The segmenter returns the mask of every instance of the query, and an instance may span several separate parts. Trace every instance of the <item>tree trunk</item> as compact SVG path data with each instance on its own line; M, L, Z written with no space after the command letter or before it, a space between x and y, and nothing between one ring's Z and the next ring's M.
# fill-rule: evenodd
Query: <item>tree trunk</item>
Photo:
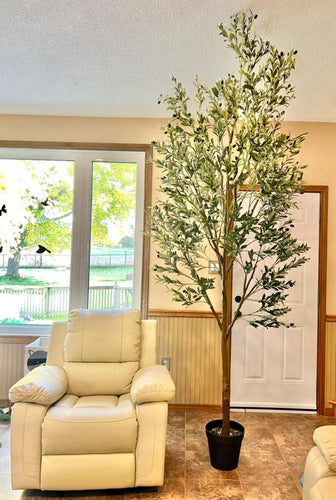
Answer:
M21 253L21 249L15 249L15 250L12 257L9 257L7 266L7 270L5 276L5 277L9 279L15 279L20 277L19 272Z
M226 335L225 330L222 334L221 343L222 365L222 437L229 437L230 425L230 384L229 363L227 350Z
M26 234L25 228L19 235L18 243L16 247L12 247L11 250L12 257L9 257L8 261L6 274L5 277L9 279L15 279L20 278L19 272L21 255Z
M221 347L222 369L222 428L221 435L224 437L229 437L230 429L230 365L228 349L228 342L230 339L231 329L229 326L229 310L228 297L231 295L228 293L231 285L227 273L227 258L225 253L224 257L224 261L222 279L222 308L221 331Z

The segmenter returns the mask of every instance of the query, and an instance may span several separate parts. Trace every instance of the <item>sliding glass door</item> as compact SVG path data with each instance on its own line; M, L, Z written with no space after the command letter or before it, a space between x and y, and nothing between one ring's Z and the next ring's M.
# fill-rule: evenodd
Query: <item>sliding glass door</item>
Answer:
M144 153L137 152L35 150L15 150L3 149L0 153L0 325L27 325L50 324L53 320L66 319L69 309L78 308L122 310L141 307L141 292L144 203Z

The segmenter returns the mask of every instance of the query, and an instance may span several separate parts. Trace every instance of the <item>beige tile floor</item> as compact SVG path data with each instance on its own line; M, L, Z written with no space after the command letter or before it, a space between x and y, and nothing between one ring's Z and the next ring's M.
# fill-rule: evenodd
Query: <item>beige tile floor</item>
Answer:
M204 429L206 422L215 418L219 418L218 414L171 412L169 416L166 458L165 484L158 488L141 488L135 489L74 492L42 492L34 490L12 491L10 485L10 460L9 455L10 429L8 424L0 423L0 440L2 444L0 451L0 500L25 499L38 500L46 498L61 499L68 498L92 500L170 499L263 500L299 500L301 496L300 478L303 472L306 455L313 444L312 435L315 428L322 425L327 425L335 422L333 418L310 415L267 413L233 413L232 418L245 425L245 437L243 441L239 464L235 471L223 472L213 469L209 462L207 444Z

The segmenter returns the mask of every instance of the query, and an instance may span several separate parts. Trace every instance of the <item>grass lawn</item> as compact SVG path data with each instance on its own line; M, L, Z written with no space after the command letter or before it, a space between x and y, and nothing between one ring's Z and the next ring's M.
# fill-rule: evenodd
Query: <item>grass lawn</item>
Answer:
M1 275L0 278L0 285L7 285L34 286L44 286L49 284L47 282L36 279L33 277L26 276L19 278L15 279L11 279L7 278L3 275Z
M45 286L51 285L68 286L70 281L70 273L69 269L65 269L61 270L53 268L33 269L35 268L21 268L20 273L21 277L17 279L11 279L5 278L6 269L2 268L0 271L0 285ZM111 268L92 268L90 271L90 281L91 285L99 284L103 282L113 284L116 282L129 281L132 279L128 276L133 273L133 267L113 267Z
M129 281L129 278L126 280L126 275L133 274L133 267L116 267L114 268L92 268L90 271L90 276L92 281L96 282L109 281L113 282L117 281Z

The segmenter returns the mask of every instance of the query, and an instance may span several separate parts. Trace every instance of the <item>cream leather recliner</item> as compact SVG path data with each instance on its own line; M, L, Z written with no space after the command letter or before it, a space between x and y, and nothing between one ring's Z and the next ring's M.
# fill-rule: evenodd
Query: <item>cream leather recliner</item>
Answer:
M47 364L35 369L19 381L10 389L9 396L13 403L11 455L12 465L12 489L73 490L120 488L142 486L155 486L163 484L168 401L174 397L175 389L169 373L165 367L156 364L156 321L142 319L139 311L116 314L83 310L75 310L70 313L68 322L57 322L53 324Z
M305 465L303 488L303 500L336 500L336 425L329 425L317 428L314 432L313 437L315 445L308 454Z

